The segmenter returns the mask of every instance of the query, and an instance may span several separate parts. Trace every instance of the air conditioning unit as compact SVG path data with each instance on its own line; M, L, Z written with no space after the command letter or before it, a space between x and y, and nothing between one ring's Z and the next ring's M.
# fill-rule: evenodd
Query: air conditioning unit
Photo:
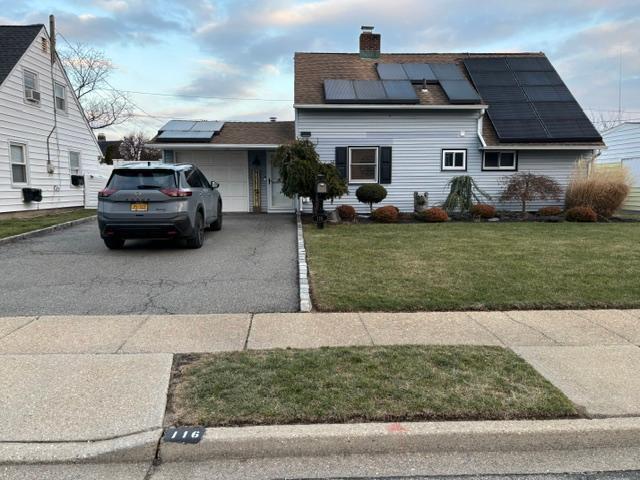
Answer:
M83 175L71 175L71 184L74 186L83 186L85 183L85 179Z
M42 189L24 187L22 190L24 202L28 203L33 202L38 202L42 201Z
M28 88L25 90L25 94L26 100L33 102L39 103L41 98L41 93L33 89Z

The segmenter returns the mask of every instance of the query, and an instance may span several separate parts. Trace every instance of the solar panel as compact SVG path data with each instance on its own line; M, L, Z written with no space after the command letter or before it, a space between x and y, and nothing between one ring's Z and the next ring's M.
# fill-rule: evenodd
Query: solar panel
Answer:
M353 81L349 80L324 80L324 84L325 98L328 103L350 103L357 99L354 89Z
M518 85L518 84L512 72L480 72L478 73L473 73L472 76L474 83L479 86L487 85L490 86L514 86Z
M464 60L464 64L469 72L496 72L507 71L509 70L504 58L472 58Z
M546 57L509 57L507 61L511 70L516 71L554 71L553 67Z
M409 80L413 82L422 82L425 80L428 82L434 82L438 80L433 70L429 64L421 63L406 63L401 65L402 66Z
M526 102L527 98L521 87L517 86L477 86L478 90L484 101L489 103L489 104L505 102L513 103L518 102Z
M353 83L357 100L386 100L387 96L381 81L371 80L354 80Z
M544 121L551 138L555 140L574 141L601 141L601 136L586 117L581 119L577 118L573 119L552 120Z
M538 118L536 112L530 103L499 103L490 105L488 111L492 119L494 118L499 119L533 119Z
M577 118L586 118L586 117L580 106L575 102L534 102L533 105L540 117L543 121L552 120L557 120Z
M171 120L161 128L160 127L160 131L188 131L194 126L196 122L192 121L182 120Z
M522 88L530 101L534 102L538 101L543 102L552 102L556 101L561 102L570 101L574 101L574 99L567 87L563 85L557 85L553 86L527 86Z
M543 140L548 139L547 133L539 119L494 119L490 113L490 117L498 135L501 140L516 141Z
M455 64L451 63L435 64L429 64L434 73L438 81L447 80L461 80L465 79L465 78L459 66Z
M562 80L556 72L524 72L516 71L514 74L520 85L526 86L547 85L563 85Z
M189 131L196 132L217 132L221 130L225 122L215 121L196 121L194 126Z
M401 64L377 64L376 66L379 77L382 80L407 80L408 78L406 72Z
M481 101L480 97L468 80L441 80L440 84L452 104L469 104L478 103Z
M209 140L213 136L212 132L175 131L174 131L162 131L156 138L163 139L188 140Z
M411 83L405 80L388 80L382 82L385 92L386 92L388 101L392 102L396 101L406 103L418 103L418 97Z

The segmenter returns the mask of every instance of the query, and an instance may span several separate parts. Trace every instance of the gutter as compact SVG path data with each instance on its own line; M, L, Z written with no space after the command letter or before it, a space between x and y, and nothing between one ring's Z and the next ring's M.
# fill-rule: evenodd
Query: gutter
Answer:
M505 144L498 145L491 145L483 146L480 150L490 151L497 150L495 151L506 150L551 150L549 151L558 150L597 150L606 149L607 147L600 145L565 145L561 144L557 145L537 145Z
M484 111L489 106L484 104L444 105L421 105L377 104L295 104L292 106L296 109L346 110L480 110Z
M162 149L185 150L227 150L234 149L238 150L253 149L277 149L281 144L222 144L200 143L148 143L144 146L148 148Z

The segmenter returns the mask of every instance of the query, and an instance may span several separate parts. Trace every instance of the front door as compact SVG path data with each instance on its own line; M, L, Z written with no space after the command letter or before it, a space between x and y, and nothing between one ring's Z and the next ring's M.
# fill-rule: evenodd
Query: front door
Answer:
M294 199L289 198L282 193L282 182L280 176L280 171L278 167L272 165L272 160L273 152L267 152L267 186L268 208L268 212L292 212L295 210Z

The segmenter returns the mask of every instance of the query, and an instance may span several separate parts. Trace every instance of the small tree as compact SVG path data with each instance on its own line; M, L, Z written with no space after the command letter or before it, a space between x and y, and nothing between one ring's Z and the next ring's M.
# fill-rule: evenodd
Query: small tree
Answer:
M125 136L120 144L119 151L125 161L135 161L158 160L161 155L159 150L145 147L145 144L149 141L142 132L137 132Z
M450 191L443 205L444 209L450 212L454 211L458 209L462 212L468 212L472 207L474 200L480 204L482 198L489 200L492 198L477 185L471 176L465 175L463 176L457 176L451 179L448 183L450 187Z
M315 188L318 175L324 175L327 186L327 199L332 200L348 193L347 184L333 164L321 162L315 148L314 144L308 140L297 140L289 144L281 145L276 151L273 158L274 164L279 167L282 183L282 194L293 199L296 195L311 198L314 212L316 212Z
M372 207L374 203L378 203L385 199L387 195L387 191L382 185L376 184L366 184L359 187L356 191L356 196L361 203L367 203L370 207L370 212L374 212Z
M517 201L521 202L522 208L522 213L525 214L527 202L538 200L543 200L552 199L559 200L562 193L562 188L556 181L549 177L544 175L537 175L530 173L518 173L507 177L503 177L502 181L504 188L500 198L501 201Z

